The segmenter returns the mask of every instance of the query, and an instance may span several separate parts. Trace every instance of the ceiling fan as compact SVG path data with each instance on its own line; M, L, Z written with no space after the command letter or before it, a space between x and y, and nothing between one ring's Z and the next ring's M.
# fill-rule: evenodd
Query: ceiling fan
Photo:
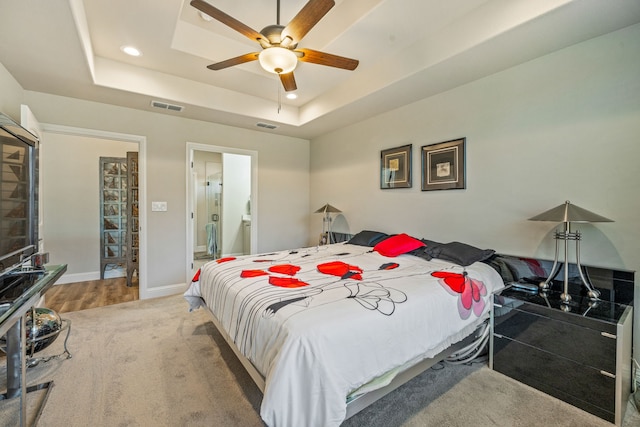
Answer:
M207 67L212 70L219 70L252 61L258 60L263 68L267 71L278 75L285 91L292 91L297 89L293 72L298 60L306 62L349 70L353 70L360 64L357 60L305 48L297 48L298 43L320 20L335 4L334 0L309 0L293 19L285 26L280 25L280 0L277 0L277 23L266 27L258 32L220 10L203 0L192 0L190 4L203 13L235 30L254 41L258 42L263 50L259 52L253 52L212 64Z

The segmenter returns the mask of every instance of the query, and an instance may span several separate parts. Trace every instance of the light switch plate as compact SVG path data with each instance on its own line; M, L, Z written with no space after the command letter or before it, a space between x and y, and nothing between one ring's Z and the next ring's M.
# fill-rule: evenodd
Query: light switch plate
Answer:
M167 211L167 202L161 201L152 201L151 206L151 210L154 211L159 212L163 212Z

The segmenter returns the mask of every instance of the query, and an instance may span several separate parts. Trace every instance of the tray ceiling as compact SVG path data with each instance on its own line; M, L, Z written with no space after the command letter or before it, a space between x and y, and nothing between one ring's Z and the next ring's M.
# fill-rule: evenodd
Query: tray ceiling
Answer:
M207 70L209 64L258 50L257 44L215 20L205 20L198 11L183 0L0 0L3 15L12 17L0 26L0 61L26 90L43 92L310 139L353 122L447 90L579 42L640 22L640 3L636 0L543 0L340 0L304 38L300 46L360 60L355 72L300 62L295 72L298 99L287 100L276 75L265 72L256 61L218 71ZM276 21L276 0L207 0L214 6L258 31ZM305 0L281 0L281 22L284 26L305 4ZM129 57L120 50L123 45L134 45L142 51L142 57ZM152 100L183 107L182 111L154 108ZM276 125L275 129L255 126L258 122Z

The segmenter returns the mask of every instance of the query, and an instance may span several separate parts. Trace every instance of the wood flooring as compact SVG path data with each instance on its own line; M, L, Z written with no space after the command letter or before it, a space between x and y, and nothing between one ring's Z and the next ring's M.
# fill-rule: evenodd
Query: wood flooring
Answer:
M60 313L76 311L132 301L139 299L139 288L135 281L133 286L127 287L126 282L126 278L114 278L109 279L54 285L45 293L45 301L44 306Z

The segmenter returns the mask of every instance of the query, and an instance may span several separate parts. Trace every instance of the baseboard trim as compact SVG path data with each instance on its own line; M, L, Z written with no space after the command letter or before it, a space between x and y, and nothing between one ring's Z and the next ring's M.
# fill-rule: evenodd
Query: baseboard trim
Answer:
M71 274L65 273L56 281L55 285L59 285L64 284L80 282L100 280L100 274L99 270L94 272L75 273ZM118 271L114 270L110 270L105 273L105 279L115 278L122 277L126 277L124 270Z
M147 288L145 292L143 293L141 288L139 298L142 299L148 299L167 296L184 293L186 291L187 287L186 283L179 283L177 284ZM90 281L100 280L100 272L87 272L85 273L65 274L58 279L55 283L55 285L59 285L71 283ZM122 277L126 277L113 275L106 275L105 278Z
M181 284L176 284L157 287L147 288L145 293L140 292L140 299L149 299L168 296L184 293L186 291L187 287L186 283L179 283Z
M71 274L65 273L56 281L54 285L59 285L71 283L99 280L100 278L100 272L87 272L85 273L79 273Z

